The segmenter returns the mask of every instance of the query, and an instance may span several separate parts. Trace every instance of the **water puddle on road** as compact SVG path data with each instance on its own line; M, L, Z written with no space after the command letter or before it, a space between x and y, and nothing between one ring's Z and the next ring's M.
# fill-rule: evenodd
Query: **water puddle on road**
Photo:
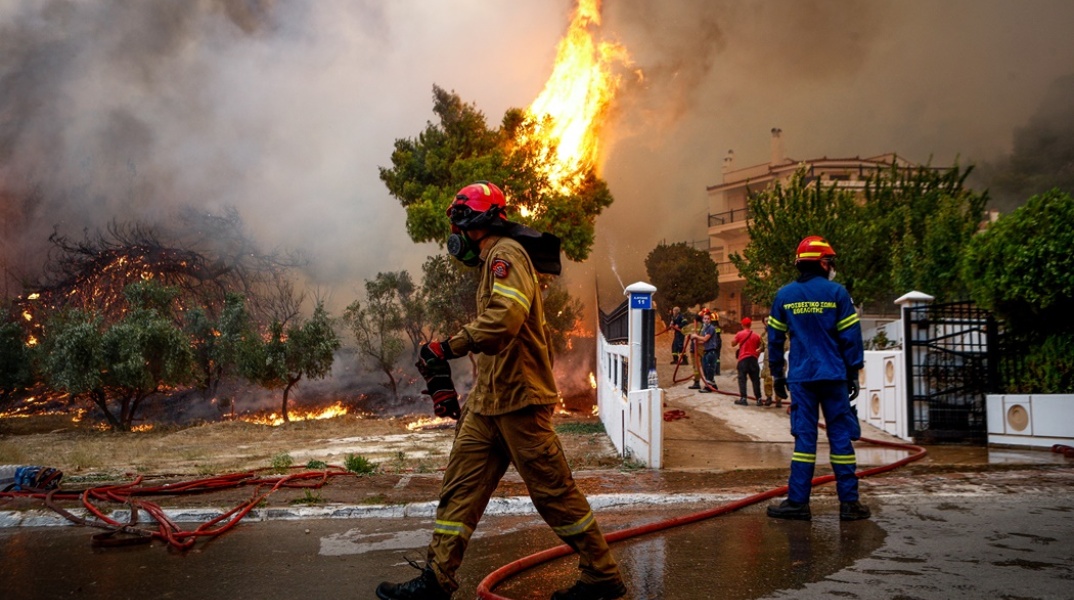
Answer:
M807 583L821 580L868 556L883 545L887 533L872 521L840 523L834 507L821 504L812 522L780 521L766 518L761 507L616 543L613 547L633 599L688 600L730 600L762 597L779 590L799 588ZM569 586L577 575L577 557L572 555L524 573L497 588L496 592L518 600L545 598L553 580L563 587ZM605 532L668 518L666 514L634 513L633 523L617 523L620 517L606 512L601 515Z

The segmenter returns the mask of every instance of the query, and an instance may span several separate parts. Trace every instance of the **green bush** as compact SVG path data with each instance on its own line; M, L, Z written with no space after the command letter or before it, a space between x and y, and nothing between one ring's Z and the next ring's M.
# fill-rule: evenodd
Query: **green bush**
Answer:
M359 475L367 474L371 474L375 472L377 468L377 464L370 461L362 455L347 454L344 460L344 466L346 470L353 472Z
M1074 319L1069 318L1074 308L1074 199L1067 193L1054 189L1029 199L1026 204L999 219L971 240L962 257L961 268L972 299L980 306L992 311L1019 344L1010 350L1008 371L999 375L1009 393L1074 393Z
M278 473L282 473L289 469L293 465L294 459L288 453L281 453L272 457L271 462L271 466L272 470Z
M1033 345L1024 356L1024 370L1021 389L1016 391L1023 393L1054 394L1061 393L1074 393L1074 335L1065 334L1047 336L1040 344Z
M1023 206L999 219L971 240L962 257L961 268L972 299L980 306L990 310L1020 333L1037 330L1043 332L1072 331L1070 316L1074 306L1074 198L1056 189L1029 199Z

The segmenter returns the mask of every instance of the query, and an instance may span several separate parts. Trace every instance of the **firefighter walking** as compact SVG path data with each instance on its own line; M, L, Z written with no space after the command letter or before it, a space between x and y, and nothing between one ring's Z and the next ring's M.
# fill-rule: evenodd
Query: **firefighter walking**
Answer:
M798 246L795 263L800 275L795 281L784 286L776 294L769 319L769 362L777 398L786 399L789 391L793 399L790 409L791 432L795 440L786 500L767 509L767 515L773 518L811 520L809 502L816 459L819 412L823 410L840 507L840 519L845 521L869 518L871 512L859 502L856 458L852 442L860 437L860 423L851 402L859 395L858 372L863 366L863 342L859 317L848 292L843 286L834 282L836 253L824 237L808 236ZM789 336L793 338L789 359L789 371L785 372L784 349Z
M455 576L469 541L507 467L513 464L525 482L535 507L554 532L579 555L580 578L572 587L552 593L552 600L610 600L626 594L617 564L597 524L588 501L576 485L551 419L559 398L552 372L552 358L537 271L559 274L559 239L505 220L505 195L495 184L479 182L460 189L448 211L453 233L448 241L448 253L465 264L481 268L476 318L447 340L430 342L421 348L418 366L427 383L436 414L459 418L455 438L443 480L432 539L427 551L427 563L419 576L402 584L381 583L375 591L381 600L446 600L459 587ZM448 360L476 353L477 379L464 407L460 410Z

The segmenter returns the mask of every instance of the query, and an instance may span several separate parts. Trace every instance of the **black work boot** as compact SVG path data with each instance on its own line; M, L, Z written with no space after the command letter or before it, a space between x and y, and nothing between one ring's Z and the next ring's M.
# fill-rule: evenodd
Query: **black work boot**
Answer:
M840 502L840 521L851 521L867 519L871 516L870 510L858 501L853 501L849 502Z
M735 401L734 400L734 404L743 406L747 406L748 402L747 398L743 397L741 397L741 398Z
M430 567L426 565L418 577L406 582L398 584L383 582L376 589L376 596L382 600L450 600L452 593L444 590L440 585L435 574Z
M619 598L626 594L626 589L621 579L617 577L614 579L596 583L585 583L578 581L570 588L556 591L551 595L551 600L611 600Z
M785 500L778 505L770 505L767 509L767 516L774 518L797 520L803 520L807 521L811 520L811 512L808 503L801 504L793 502L789 500Z
M700 384L698 381L694 381L693 385L688 386L688 389L700 389Z

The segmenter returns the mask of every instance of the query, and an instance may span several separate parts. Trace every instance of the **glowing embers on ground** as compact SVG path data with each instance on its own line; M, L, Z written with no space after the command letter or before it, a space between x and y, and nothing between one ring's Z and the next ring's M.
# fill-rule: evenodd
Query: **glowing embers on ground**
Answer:
M456 420L446 417L421 417L416 420L406 425L406 427L409 431L432 430L454 428Z
M293 422L297 421L320 420L329 419L349 414L349 408L339 401L328 406L306 410L297 409L288 411L289 420ZM236 420L263 425L274 426L281 426L285 421L281 413L272 412L266 415L262 414L246 415L236 415Z
M620 44L595 39L601 25L601 0L580 0L566 35L559 44L553 70L544 88L527 110L538 122L532 136L519 141L524 144L535 140L547 149L555 148L555 160L546 173L552 186L558 191L567 192L581 183L574 178L598 166L600 155L600 136L603 119L618 88L621 79L615 74L615 65L630 65L629 53Z

